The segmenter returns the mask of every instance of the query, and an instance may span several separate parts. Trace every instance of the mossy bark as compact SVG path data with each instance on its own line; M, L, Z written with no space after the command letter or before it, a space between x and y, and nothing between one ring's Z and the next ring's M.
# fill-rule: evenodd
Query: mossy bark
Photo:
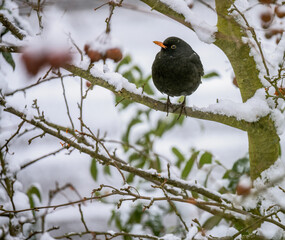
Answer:
M255 94L256 90L263 87L263 86L260 80L260 73L253 57L250 53L250 47L242 41L242 37L246 37L244 30L229 13L232 2L228 0L224 1L216 0L216 7L218 18L218 28L217 39L214 44L220 48L226 55L230 61L234 71L235 75L241 94L243 102L245 102ZM268 116L259 120L258 125L254 124L247 130L249 146L249 153L251 173L251 178L255 179L260 176L261 172L271 166L277 160L279 151L279 137L277 134L275 125L271 118Z

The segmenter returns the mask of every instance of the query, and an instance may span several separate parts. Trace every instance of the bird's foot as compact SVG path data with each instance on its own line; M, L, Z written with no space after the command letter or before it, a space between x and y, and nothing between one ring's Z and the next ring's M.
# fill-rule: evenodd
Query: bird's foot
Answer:
M165 116L168 116L169 112L169 107L171 106L172 108L172 104L168 95L166 105L166 109L167 115Z
M184 111L184 112L186 116L186 106L185 108L186 104L186 97L185 95L184 99L179 108L180 108L180 112L178 117L177 120L179 120L181 116L183 111Z

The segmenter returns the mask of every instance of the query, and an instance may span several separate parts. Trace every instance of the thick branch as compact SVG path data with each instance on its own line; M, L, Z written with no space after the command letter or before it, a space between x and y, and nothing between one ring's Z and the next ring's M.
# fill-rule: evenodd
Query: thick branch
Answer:
M244 102L253 96L257 90L263 86L260 80L260 72L257 68L257 64L253 56L252 57L250 46L247 44L242 42L242 37L248 37L245 30L231 14L229 9L233 5L231 0L220 1L216 0L216 9L218 16L218 24L217 24L219 33L222 33L228 37L227 39L216 39L214 44L220 48L227 56L231 63L238 83L242 98ZM252 179L256 179L261 173L263 171L268 168L277 160L279 152L279 142L280 140L276 132L276 128L270 116L259 120L259 123L265 127L263 128L255 128L255 125L247 130L249 142L249 154ZM250 27L245 18L244 17L245 24ZM263 49L259 48L261 56ZM221 17L219 16L227 16L227 18ZM235 41L236 38L239 41ZM266 64L265 66L264 65L266 71Z
M149 107L155 110L160 111L166 112L167 110L166 104L142 94L137 94L130 92L125 89L121 89L120 91L116 91L115 87L103 79L98 77L93 76L90 72L87 71L73 65L68 65L64 68L75 75L85 79L89 81L94 85L98 85L107 89L108 89L117 95L144 105ZM229 126L237 128L241 130L247 130L251 127L253 123L247 122L244 120L238 120L234 117L210 112L207 112L191 108L192 107L186 107L184 112L182 112L183 115L191 117L200 119L213 121L228 125ZM169 106L168 113L175 113L180 114L180 104L172 104L172 106ZM254 124L258 126L257 122Z
M140 0L143 2L148 5L153 9L151 10L155 10L177 21L189 28L193 30L193 29L190 23L185 21L185 18L183 14L178 13L172 9L166 4L158 0Z
M229 14L229 9L232 5L232 1L228 0L223 1L216 1L216 9L218 17L218 28L219 34L224 34L227 38L217 38L214 44L220 48L226 55L229 59L233 68L238 84L241 94L242 98L244 102L255 94L256 90L263 87L260 81L259 76L259 72L256 66L256 63L253 57L250 53L250 46L242 42L242 38L247 36L244 29L241 25L237 23L235 18Z

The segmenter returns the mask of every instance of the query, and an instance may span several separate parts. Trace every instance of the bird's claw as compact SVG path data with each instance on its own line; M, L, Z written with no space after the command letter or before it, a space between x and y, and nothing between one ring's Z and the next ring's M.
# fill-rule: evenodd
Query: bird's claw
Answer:
M185 108L186 104L186 96L185 96L183 101L179 107L174 111L178 110L178 108L180 108L180 112L178 117L177 120L179 120L181 116L183 111L184 111L185 115L187 115L186 110L186 106Z
M166 109L167 115L165 116L168 116L169 112L169 106L173 107L172 106L172 104L168 95L166 105Z

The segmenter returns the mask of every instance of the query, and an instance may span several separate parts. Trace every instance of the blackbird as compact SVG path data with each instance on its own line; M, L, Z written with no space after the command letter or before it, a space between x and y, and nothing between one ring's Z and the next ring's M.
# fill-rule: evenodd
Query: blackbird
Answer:
M154 84L159 91L168 95L167 102L167 114L168 112L168 108L171 103L168 96L184 96L184 101L182 102L180 116L182 112L185 108L186 96L191 94L197 89L201 82L201 78L204 74L203 67L200 58L196 52L191 48L191 46L181 39L176 37L169 37L163 42L155 41L153 42L161 47L160 52L156 56L152 66L152 76Z

